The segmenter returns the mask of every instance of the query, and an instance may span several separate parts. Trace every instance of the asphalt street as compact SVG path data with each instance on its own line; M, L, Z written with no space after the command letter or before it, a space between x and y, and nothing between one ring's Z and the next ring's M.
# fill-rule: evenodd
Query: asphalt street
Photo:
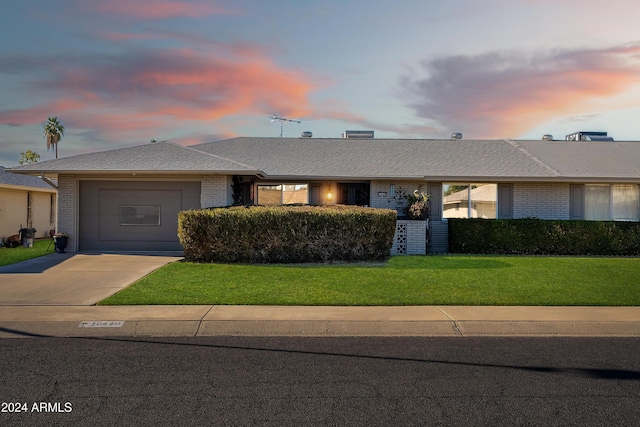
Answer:
M337 338L247 337L153 338L29 338L0 340L0 426L62 425L364 425L449 425L462 426L563 425L637 425L640 413L640 338L410 337L347 337Z

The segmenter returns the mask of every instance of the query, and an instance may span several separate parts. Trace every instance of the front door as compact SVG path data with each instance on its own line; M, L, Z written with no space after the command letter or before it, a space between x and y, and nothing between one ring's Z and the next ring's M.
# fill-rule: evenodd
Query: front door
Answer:
M338 199L337 201L339 204L350 205L370 206L370 191L368 183L338 183Z

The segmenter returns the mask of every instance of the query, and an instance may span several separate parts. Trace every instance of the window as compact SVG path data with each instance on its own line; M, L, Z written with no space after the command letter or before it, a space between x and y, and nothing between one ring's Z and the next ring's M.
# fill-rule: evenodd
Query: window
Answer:
M262 205L277 205L300 204L309 204L309 188L308 184L278 184L276 185L258 185L257 204Z
M585 193L584 198L585 208L584 219L589 220L640 221L640 188L636 185L585 185Z
M124 226L135 225L141 225L160 226L160 205L142 206L135 206L127 205L125 206L120 206L120 225Z
M497 184L469 184L443 183L443 218L475 218L496 219L497 192Z

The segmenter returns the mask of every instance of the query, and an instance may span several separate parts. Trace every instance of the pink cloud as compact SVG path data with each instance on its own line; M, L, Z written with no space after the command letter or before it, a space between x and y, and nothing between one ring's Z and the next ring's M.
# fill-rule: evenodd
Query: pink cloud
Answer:
M477 137L515 137L546 122L569 115L586 114L601 100L615 97L622 94L634 85L640 83L640 44L605 49L581 50L551 52L527 57L521 53L497 52L474 56L453 56L439 58L423 62L421 72L402 77L402 96L409 99L409 104L418 116L433 122L448 131L462 131Z
M156 35L147 33L143 34L129 33L107 32L102 34L102 37L107 40L120 42L120 41L143 40L156 39L157 37Z
M115 56L72 57L51 59L52 66L42 65L53 74L49 79L31 82L41 98L47 96L56 102L47 102L25 109L7 110L0 112L0 124L31 125L39 123L52 115L59 115L75 129L87 129L97 139L123 138L141 135L146 139L151 131L159 137L162 130L185 128L185 122L199 121L208 123L230 115L262 114L267 115L274 112L302 116L312 111L308 96L316 87L312 78L301 72L280 67L257 49L247 49L243 46L220 46L211 53L185 49L139 50Z
M165 0L108 0L110 1L92 2L90 7L97 12L123 15L139 19L160 19L182 17L196 18L205 16L216 15L222 15L232 13L228 10L217 6L210 1L187 1Z
M20 109L16 109L0 111L0 124L4 124L12 126L34 125L46 122L47 118L53 116L62 116L64 113L84 108L85 104L71 99L65 99L45 104L30 108Z

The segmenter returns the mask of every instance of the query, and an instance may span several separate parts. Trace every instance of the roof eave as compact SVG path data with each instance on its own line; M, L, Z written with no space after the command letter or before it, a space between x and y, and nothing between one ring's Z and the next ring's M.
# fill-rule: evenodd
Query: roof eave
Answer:
M55 193L56 191L54 188L50 187L49 188L45 187L35 187L20 185L16 185L0 183L0 188L6 189L23 191L38 192Z
M515 176L500 176L502 177L490 176L426 176L422 178L427 181L469 182L486 182L509 183L521 182L530 183L536 182L559 183L640 183L640 176L634 177L575 177L567 176L545 177L527 176L529 177Z
M49 175L137 175L246 175L264 176L264 172L257 170L120 170L108 169L80 170L70 169L68 170L16 170L11 172L29 175L40 176L44 174Z

